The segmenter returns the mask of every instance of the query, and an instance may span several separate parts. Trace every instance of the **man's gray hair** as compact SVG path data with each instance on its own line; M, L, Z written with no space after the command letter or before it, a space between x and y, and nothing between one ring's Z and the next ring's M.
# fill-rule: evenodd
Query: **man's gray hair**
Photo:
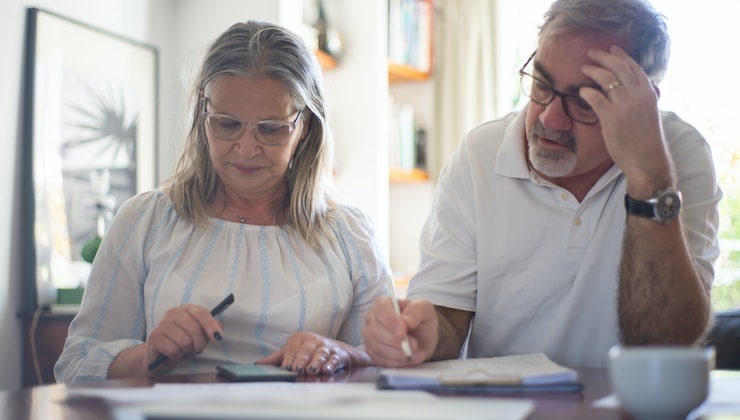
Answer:
M544 22L539 28L538 43L549 37L570 33L583 33L617 37L624 40L627 53L641 66L652 82L656 85L663 79L667 68L670 54L670 38L664 16L655 10L647 0L555 0L544 16Z

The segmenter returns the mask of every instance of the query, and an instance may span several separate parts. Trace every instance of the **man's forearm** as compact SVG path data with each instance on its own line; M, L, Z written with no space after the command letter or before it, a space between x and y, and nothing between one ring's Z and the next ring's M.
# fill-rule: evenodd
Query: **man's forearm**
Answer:
M448 308L435 305L435 309L438 319L438 341L434 352L430 360L436 360L455 359L459 357L461 351L467 335L472 317L472 313L466 311Z
M711 319L711 303L708 290L704 285L690 256L680 218L665 225L643 218L631 216L627 219L623 247L623 254L620 271L619 299L618 304L620 331L623 343L632 345L661 344L689 345L697 343L704 336Z

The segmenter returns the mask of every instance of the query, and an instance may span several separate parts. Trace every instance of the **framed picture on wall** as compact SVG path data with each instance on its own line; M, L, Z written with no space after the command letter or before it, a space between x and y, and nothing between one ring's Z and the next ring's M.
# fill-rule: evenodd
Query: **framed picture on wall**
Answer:
M25 239L26 309L55 302L57 289L84 287L90 264L108 224L122 203L138 192L155 187L157 178L157 94L158 52L155 47L37 8L28 8L27 13L24 101L23 144Z

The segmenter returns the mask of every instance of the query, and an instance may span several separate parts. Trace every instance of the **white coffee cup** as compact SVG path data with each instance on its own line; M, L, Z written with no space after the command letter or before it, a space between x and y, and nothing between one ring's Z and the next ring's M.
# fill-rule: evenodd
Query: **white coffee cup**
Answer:
M704 402L708 395L709 385L709 373L714 368L715 358L715 348L659 346L615 346L609 350L609 370L612 387L624 409L639 419L685 419L689 413Z

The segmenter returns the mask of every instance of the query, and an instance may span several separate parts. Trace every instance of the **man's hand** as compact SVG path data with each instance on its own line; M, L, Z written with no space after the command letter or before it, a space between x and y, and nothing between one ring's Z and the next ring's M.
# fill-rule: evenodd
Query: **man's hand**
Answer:
M401 316L396 315L392 301L387 297L381 297L376 300L372 309L367 316L363 333L366 350L376 364L386 367L395 367L414 366L431 359L450 358L457 357L467 332L471 313L452 309L435 307L431 302L424 300L399 300ZM411 360L407 360L402 350L401 343L405 335L408 338L412 354Z
M365 321L365 327L363 334L366 350L376 364L386 367L398 367L418 365L431 357L437 345L438 337L438 321L433 305L427 301L414 301L399 299L398 301L401 311L401 316L396 314L391 298L387 297L381 297L376 300ZM402 339L408 337L412 355L411 361L407 359L402 350Z
M657 191L674 185L672 170L672 164L663 135L659 110L657 104L659 92L638 64L621 47L613 46L607 51L593 49L587 55L597 64L584 66L582 71L602 87L602 91L588 87L581 88L581 94L598 115L605 144L609 154L616 165L626 174L628 194L639 199L648 199Z

